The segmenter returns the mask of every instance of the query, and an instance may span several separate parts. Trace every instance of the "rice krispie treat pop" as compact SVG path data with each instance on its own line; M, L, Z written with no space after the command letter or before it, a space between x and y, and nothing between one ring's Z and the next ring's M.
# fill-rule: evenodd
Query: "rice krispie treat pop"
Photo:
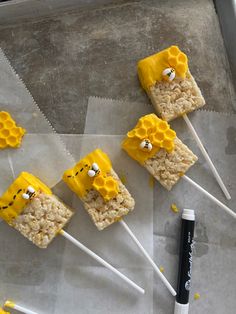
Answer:
M55 237L59 234L63 236L86 253L95 259L104 266L109 269L138 291L143 294L144 290L112 266L65 231L63 229L73 215L73 211L52 193L51 189L32 174L23 171L10 186L0 199L0 217L8 223L12 227L19 231L21 234L40 248L46 248Z
M119 222L133 240L149 263L150 263L156 272L173 296L175 296L176 292L149 255L127 224L122 218L134 209L135 201L119 178L112 166L110 159L101 149L96 149L82 159L72 168L65 171L62 178L69 187L81 200L85 208L98 230L102 230L107 227L116 222Z
M225 205L213 196L191 179L185 175L189 168L194 165L198 158L176 135L175 131L171 129L167 122L159 118L154 114L150 114L140 118L136 126L132 130L128 132L126 137L122 143L122 147L129 155L132 158L138 162L148 170L160 184L170 191L180 178L183 178L202 192L233 217L236 218L236 213L235 213Z
M169 121L182 116L197 143L212 172L225 195L227 199L231 198L229 193L213 163L205 149L201 141L189 119L186 114L206 105L205 101L200 90L189 69L187 55L182 52L177 46L172 46L170 47L143 59L138 62L138 75L142 86L147 93L152 102L155 109L160 117L165 121Z
M49 187L48 187L36 177L31 174L23 171L2 196L0 199L0 217L40 248L47 248L47 247L57 234L69 221L73 214L73 211L54 195L52 193Z
M75 192L82 201L86 210L92 219L98 230L102 230L120 219L134 209L135 204L134 200L113 169L109 158L101 149L96 149L81 160L71 169L64 172L63 179L73 192Z

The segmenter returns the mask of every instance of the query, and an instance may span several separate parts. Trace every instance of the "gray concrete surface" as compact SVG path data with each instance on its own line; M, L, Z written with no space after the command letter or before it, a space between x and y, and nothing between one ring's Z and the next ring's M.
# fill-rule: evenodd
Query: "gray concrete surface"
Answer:
M227 52L233 78L234 82L236 79L236 42L235 38L236 20L236 0L230 0L226 1L222 0L215 0L215 3L217 12L220 22L222 32Z
M230 70L217 17L212 0L170 0L151 0L143 1L120 1L104 6L100 6L96 9L82 9L65 12L52 16L4 25L0 26L0 44L16 70L23 79L41 108L52 123L56 130L61 133L83 133L88 97L92 95L141 102L148 102L146 95L140 87L136 72L136 64L139 59L151 54L172 44L177 44L188 54L190 61L190 69L200 85L207 102L206 109L219 111L234 112L235 97Z

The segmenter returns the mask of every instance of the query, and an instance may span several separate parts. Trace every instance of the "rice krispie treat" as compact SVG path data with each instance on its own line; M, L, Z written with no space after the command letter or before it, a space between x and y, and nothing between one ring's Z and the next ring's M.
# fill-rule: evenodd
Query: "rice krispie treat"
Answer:
M188 68L188 57L176 46L172 46L158 53L141 60L138 63L138 75L142 86L149 96L157 112L164 120L169 121L201 107L205 105L205 101L199 88Z
M69 221L73 214L73 211L55 196L49 188L37 178L31 174L23 171L20 175L12 184L0 199L0 217L40 248L46 248L57 234L65 225Z
M118 220L123 216L126 215L133 210L135 204L134 200L113 169L109 158L101 149L96 149L81 160L71 169L69 169L63 174L63 179L69 187L82 201L86 210L92 219L98 230L102 230Z
M176 133L172 130L167 122L159 118L154 114L150 114L140 118L134 129L127 133L127 136L122 143L122 147L129 155L143 166L169 191L177 182L182 175L197 161L197 157L193 153L181 140L176 137Z

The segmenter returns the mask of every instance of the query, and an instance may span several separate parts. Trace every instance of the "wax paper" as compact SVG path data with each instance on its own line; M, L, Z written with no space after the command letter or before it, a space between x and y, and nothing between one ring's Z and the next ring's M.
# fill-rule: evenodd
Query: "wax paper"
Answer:
M152 313L153 277L153 270L143 257L139 250L118 222L110 226L102 231L98 231L85 210L81 201L76 197L73 198L73 207L77 210L76 215L68 227L68 231L101 256L145 289L145 296L136 295L138 294L109 271L99 266L98 263L74 247L69 243L65 243L65 248L63 259L61 278L59 285L58 296L55 308L55 313L63 313L62 309L66 309L67 305L71 304L68 313L76 313L75 308L79 306L81 313L139 313ZM77 160L96 148L99 147L109 154L115 170L121 178L126 180L125 184L128 189L135 199L136 203L134 211L123 218L152 257L153 251L153 222L152 218L153 206L153 190L149 189L144 193L140 193L148 183L149 177L147 173L138 171L138 166L131 162L127 164L125 154L119 149L120 136L92 135L86 135L82 136L74 135L67 135L66 139L67 146ZM77 260L79 264L74 264ZM78 296L79 300L74 296Z
M146 309L150 314L152 310L153 280L153 270L145 260L135 245L119 223L114 224L102 231L98 231L84 209L80 200L75 195L72 205L76 212L68 226L67 231L72 235L113 265L146 290L145 296L141 295L131 288L124 282L66 240L58 236L46 250L39 249L21 236L18 232L1 223L0 235L2 252L0 261L2 266L0 273L1 282L0 291L1 300L9 296L24 303L33 308L39 313L62 313L75 314L78 307L82 313L128 313L133 312L142 314ZM62 137L77 159L98 146L108 153L118 174L126 178L126 186L134 197L137 203L133 212L128 215L125 220L149 253L153 255L153 225L152 221L153 201L153 190L149 189L143 194L139 193L148 183L149 177L147 173L138 171L138 166L131 162L125 170L126 156L119 148L120 136L92 136L67 135ZM66 194L67 188L65 184L61 182L59 187L66 196L62 199L67 202L72 201L66 198L71 198L71 193ZM139 186L135 182L140 182Z
M23 140L22 147L16 150L8 149L0 152L0 184L2 193L17 175L24 170L30 171L37 175L46 183L53 188L54 192L75 209L75 214L68 226L67 231L146 290L146 295L141 295L115 275L74 246L60 235L44 250L35 246L18 232L3 222L0 225L0 305L9 298L41 314L45 313L49 314L100 313L151 313L153 306L153 270L143 257L135 245L119 223L113 225L100 233L93 224L78 198L71 192L63 182L58 182L61 178L64 170L74 165L73 156L77 160L98 146L106 151L112 160L114 169L121 176L137 203L134 210L125 220L149 253L153 255L153 225L152 221L153 203L153 190L149 189L142 195L142 190L148 183L149 177L146 172L140 172L137 165L130 162L127 166L125 154L119 149L120 136L82 136L78 135L58 137L36 105L23 83L16 74L1 51L0 58L0 109L9 111L18 124L28 130ZM73 158L64 147L63 141L71 151Z
M156 180L153 188L154 192L153 234L154 240L154 259L156 263L164 268L164 274L176 288L178 267L178 250L181 220L181 212L183 208L194 208L196 215L195 239L196 243L194 254L192 288L190 298L190 310L192 314L207 313L223 313L226 309L227 314L235 314L235 305L234 296L236 292L236 274L235 270L236 258L236 235L235 220L205 196L181 179L171 192L166 191ZM188 115L192 122L228 189L232 197L232 201L227 201L206 163L182 118L177 119L171 123L172 128L176 130L178 137L185 142L200 159L186 174L205 188L232 209L236 210L236 115L228 115L205 111L197 111ZM89 101L87 118L85 128L86 133L96 132L98 134L103 132L104 121L109 121L109 133L114 134L121 134L121 129L124 134L134 127L140 116L153 112L153 108L147 105L121 101L90 97ZM160 314L171 314L174 310L174 300L165 289L159 279L155 276L154 283L153 312ZM175 214L171 209L171 204L176 204L180 211ZM194 300L194 293L200 293L200 300ZM127 154L127 163L130 158ZM139 171L143 171L141 165ZM124 126L123 120L127 122ZM117 114L112 116L112 112Z
M69 155L59 137L54 131L50 124L38 107L33 98L19 77L14 71L1 49L0 50L0 111L8 111L19 125L26 129L26 134L23 139L21 147L17 149L10 149L0 150L0 195L4 192L12 181L13 176L17 176L22 171L31 171L51 187L57 183L60 179L61 172L73 162L73 158ZM12 164L14 169L14 174L12 170Z

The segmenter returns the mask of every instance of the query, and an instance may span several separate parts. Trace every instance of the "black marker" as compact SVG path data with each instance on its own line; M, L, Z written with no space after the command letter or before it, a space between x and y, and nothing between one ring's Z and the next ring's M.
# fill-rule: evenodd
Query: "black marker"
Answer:
M184 209L182 215L182 222L180 243L179 262L178 280L177 293L175 305L175 309L174 314L187 314L189 309L189 295L191 279L192 268L193 250L194 240L193 242L194 232L195 217L194 210L190 209Z

